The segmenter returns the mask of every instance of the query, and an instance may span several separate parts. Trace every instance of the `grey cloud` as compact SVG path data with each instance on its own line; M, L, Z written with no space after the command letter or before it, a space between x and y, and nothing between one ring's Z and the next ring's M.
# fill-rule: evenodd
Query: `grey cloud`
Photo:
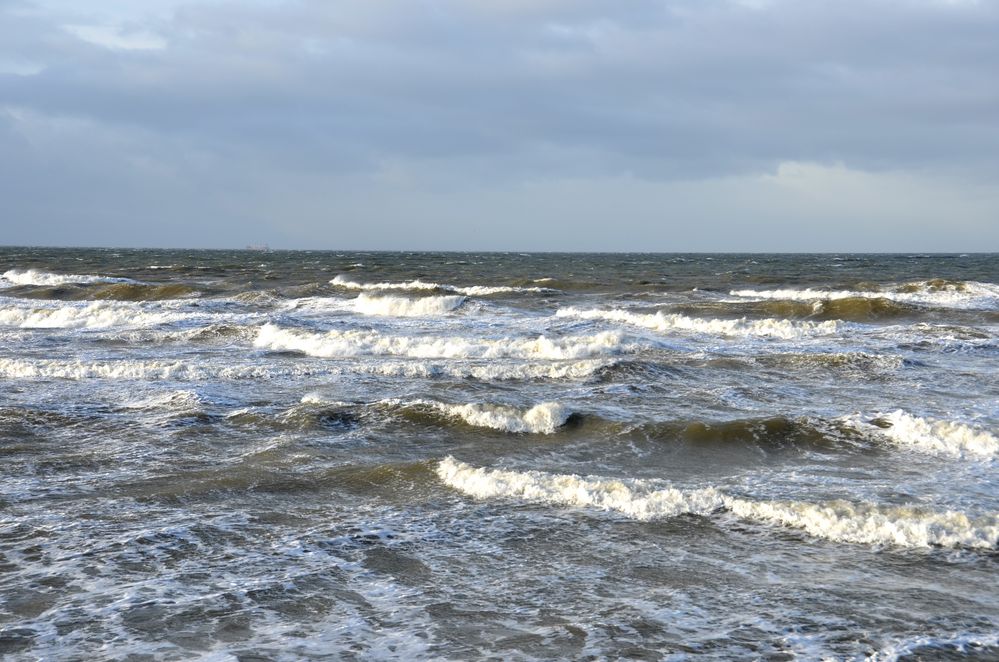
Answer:
M16 177L19 163L35 163L37 176L80 193L105 191L105 203L129 209L155 199L178 215L200 207L237 218L225 195L252 197L270 189L316 197L326 178L368 177L400 190L382 171L406 170L407 185L438 191L518 186L525 181L634 176L653 182L692 181L770 173L787 160L841 165L862 170L958 173L986 180L999 174L999 6L988 2L882 1L740 3L644 0L615 6L585 0L386 2L184 3L150 16L128 15L117 27L126 32L155 34L167 45L161 49L104 48L73 35L64 24L87 22L80 9L68 14L9 0L0 4L0 64L6 59L45 65L34 76L0 72L0 108L10 108L0 141L21 146L0 156L0 166ZM111 195L113 181L130 181L128 194ZM24 213L41 213L14 192ZM81 206L101 208L100 195ZM84 163L97 162L96 175Z
M5 80L0 88L3 102L57 115L72 115L184 134L196 140L261 148L266 158L278 142L298 149L342 147L363 167L364 155L422 157L528 151L537 144L588 148L681 172L695 165L704 174L771 165L779 159L839 160L863 167L993 159L999 106L999 19L993 5L953 6L924 3L786 3L764 11L717 3L635 3L630 14L607 16L605 6L541 3L520 12L491 3L309 3L249 9L231 5L181 7L171 20L150 27L170 43L163 51L113 51L73 42L51 27L37 38L54 46L21 54L53 63L39 75Z

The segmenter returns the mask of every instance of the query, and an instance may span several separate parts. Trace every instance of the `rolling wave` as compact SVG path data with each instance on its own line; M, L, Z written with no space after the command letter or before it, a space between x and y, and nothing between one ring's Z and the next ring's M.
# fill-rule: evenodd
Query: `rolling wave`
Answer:
M317 376L367 374L391 377L473 379L482 381L533 380L566 380L587 379L608 365L607 360L591 359L574 361L542 362L527 361L498 363L494 362L411 360L360 362L355 359L340 363L281 365L236 365L214 366L177 360L173 361L142 360L98 361L0 359L0 376L7 379L130 380L170 380L185 381L224 380L263 380Z
M411 402L402 403L405 408L419 407L432 409L448 418L460 420L470 426L486 428L512 433L553 434L569 420L571 413L564 405L556 402L543 402L527 409L523 409L502 405L474 403L464 404L450 404L427 400L419 400Z
M556 316L593 320L604 320L622 323L663 332L677 331L726 336L754 336L775 338L788 340L817 335L831 335L840 330L841 324L835 321L816 322L773 319L754 320L742 319L733 320L693 318L677 314L666 314L659 312L652 314L635 313L620 309L603 310L599 309L581 309L572 307L556 310Z
M926 312L925 308L880 297L847 297L834 299L796 300L776 299L721 301L699 301L670 306L671 311L703 318L709 315L734 316L760 316L817 320L837 320L857 322L870 322L918 316Z
M468 296L486 296L498 294L521 293L550 293L558 291L550 288L540 287L494 286L458 286L418 280L402 282L361 283L349 280L341 276L337 276L330 281L332 285L346 289L361 290L383 290L435 291L453 293Z
M880 413L867 420L854 416L843 419L847 424L867 433L886 439L894 445L923 452L953 456L961 458L993 459L999 456L999 438L988 432L957 422L922 418L906 413L900 409L889 413Z
M0 325L24 328L86 328L137 327L159 325L184 319L189 316L180 312L150 311L138 307L104 302L95 302L87 305L71 305L27 308L21 305L9 306L0 306Z
M366 294L361 294L355 299L354 306L356 312L366 315L383 316L424 317L435 317L457 310L466 299L462 296L436 296L416 298L410 298L391 296L370 296Z
M268 323L260 327L255 343L257 348L282 351L298 351L310 356L326 358L362 356L399 356L415 358L487 359L508 358L560 360L588 358L618 354L632 349L619 333L604 332L588 336L576 336L554 339L541 336L530 339L507 338L493 339L458 337L385 335L374 331L333 331L318 333L294 329L287 329Z
M802 530L812 536L838 542L918 548L933 547L954 547L995 549L999 540L999 513L976 518L954 511L936 512L914 506L888 506L840 501L813 502L754 500L730 496L713 487L683 490L640 479L616 479L527 471L523 472L477 468L449 456L438 463L437 475L445 485L476 498L515 498L532 502L616 512L632 519L643 521L687 515L711 516L726 512L743 519Z
M999 285L974 281L948 281L940 279L934 279L866 290L828 290L808 288L796 289L755 290L751 289L731 290L729 295L743 298L785 300L802 300L806 301L823 300L829 301L843 299L882 299L903 303L946 308L994 308L999 306Z
M3 279L14 285L52 286L66 284L115 283L134 283L138 282L131 279L92 275L66 274L58 274L31 269L23 270L12 269L7 271L2 275Z

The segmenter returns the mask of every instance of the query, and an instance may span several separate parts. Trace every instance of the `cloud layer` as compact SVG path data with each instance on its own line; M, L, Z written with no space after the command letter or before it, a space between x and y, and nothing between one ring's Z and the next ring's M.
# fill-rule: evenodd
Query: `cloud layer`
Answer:
M0 1L0 211L12 229L4 243L237 246L247 243L338 248L749 250L999 250L999 85L999 6L989 2L914 0L859 2L772 1L603 3L560 0L213 2L89 3L87 12L70 3ZM848 240L841 233L864 229L864 236Z

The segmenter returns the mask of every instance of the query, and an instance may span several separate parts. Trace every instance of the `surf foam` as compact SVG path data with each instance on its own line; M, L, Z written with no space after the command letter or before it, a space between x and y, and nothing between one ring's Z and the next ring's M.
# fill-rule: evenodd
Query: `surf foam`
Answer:
M813 335L823 335L834 334L839 330L841 323L833 320L822 322L796 321L774 319L752 320L743 319L730 320L693 318L677 314L665 314L660 311L654 314L642 314L619 309L603 310L568 307L557 310L555 316L592 320L604 320L622 323L663 332L676 331L686 331L705 334L732 336L753 336L770 337L788 340Z
M728 512L742 519L800 529L813 536L839 542L920 548L934 546L994 549L999 541L999 513L974 519L955 511L935 512L911 506L888 507L865 503L854 504L839 500L814 504L794 501L758 501L729 496L713 487L683 490L642 479L619 479L528 471L524 472L477 468L448 456L437 464L436 474L446 485L476 498L512 498L555 505L580 507L615 512L640 521L667 518L688 514L707 516Z

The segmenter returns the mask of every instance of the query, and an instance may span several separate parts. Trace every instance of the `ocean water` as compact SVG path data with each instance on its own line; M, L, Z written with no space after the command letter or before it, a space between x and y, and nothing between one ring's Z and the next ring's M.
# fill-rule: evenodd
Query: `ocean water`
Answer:
M999 255L634 255L189 251L3 248L0 259L0 657L16 660L585 659L935 660L999 659Z

